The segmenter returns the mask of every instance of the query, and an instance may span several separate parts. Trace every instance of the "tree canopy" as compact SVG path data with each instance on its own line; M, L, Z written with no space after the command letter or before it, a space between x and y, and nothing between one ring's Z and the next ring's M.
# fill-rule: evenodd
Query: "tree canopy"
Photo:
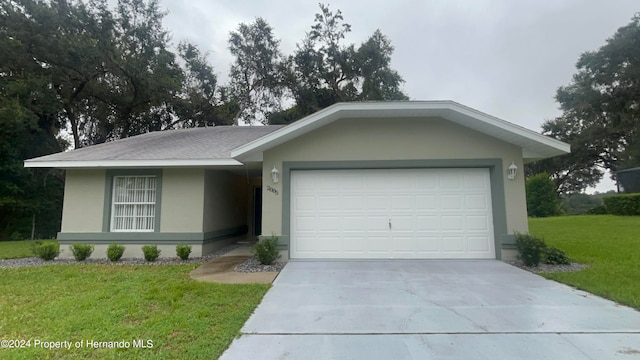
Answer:
M559 88L556 95L556 99L563 113L560 117L543 123L543 133L571 144L573 153L560 157L541 161L533 164L528 171L532 173L547 171L554 180L558 193L568 193L579 192L590 186L597 184L607 169L613 173L618 170L640 166L640 15L635 15L630 23L620 28L599 50L582 53L576 65L577 70L570 84Z
M229 34L229 50L235 59L230 67L228 84L219 84L215 70L197 47L185 40L175 46L161 23L165 14L158 0L5 0L0 3L0 241L14 234L28 235L35 215L37 236L53 236L59 227L64 177L61 171L42 169L25 169L22 164L25 159L119 139L152 131L188 127L293 121L338 101L407 98L399 89L403 79L389 66L393 49L388 39L378 31L360 46L343 44L344 36L350 29L339 10L334 13L322 3L313 25L292 56L282 54L272 28L263 18L248 24L241 24Z
M332 12L327 5L320 4L320 12L315 15L314 24L294 53L287 58L284 67L283 82L296 105L286 110L271 114L268 122L276 124L289 123L338 102L376 100L405 100L409 98L401 91L401 86L404 81L398 73L390 67L392 53L394 49L389 39L378 30L357 48L355 44L344 44L345 35L351 31L351 25L345 23L341 11Z

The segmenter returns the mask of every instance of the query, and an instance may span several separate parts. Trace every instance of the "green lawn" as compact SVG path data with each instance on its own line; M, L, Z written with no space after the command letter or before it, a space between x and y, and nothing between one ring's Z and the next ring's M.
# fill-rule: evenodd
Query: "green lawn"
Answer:
M30 257L34 256L32 252L32 247L36 240L25 240L21 241L0 241L0 259L4 259L21 258Z
M15 269L0 269L0 339L31 340L31 349L0 349L0 359L73 359L88 358L111 359L217 359L238 334L240 329L268 290L269 285L232 285L201 283L190 279L188 273L198 265L185 265L134 266L116 265L60 265ZM107 342L125 341L131 347L127 349L87 349L87 341ZM36 341L73 341L72 350L34 348ZM140 340L153 348L135 348L134 340ZM83 347L76 349L75 342L82 342Z
M543 276L607 298L640 310L640 216L627 217L607 215L585 216L568 216L548 218L533 218L529 220L530 233L544 238L547 244L557 247L565 251L572 260L591 265L590 268L577 272L567 273L547 273Z

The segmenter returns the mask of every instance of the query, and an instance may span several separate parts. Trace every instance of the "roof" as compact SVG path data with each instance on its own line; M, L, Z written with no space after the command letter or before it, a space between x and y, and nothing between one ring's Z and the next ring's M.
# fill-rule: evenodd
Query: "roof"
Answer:
M248 159L260 159L264 151L306 133L328 124L339 119L356 118L411 118L420 117L424 118L439 117L518 146L523 149L523 159L531 161L561 155L570 152L570 145L525 128L465 106L453 101L386 101L382 102L366 102L338 103L319 111L296 122L235 149L231 153L232 157L241 161Z
M203 166L242 165L242 163L234 159L230 155L231 150L239 146L251 142L280 128L283 126L259 126L249 127L227 126L215 126L217 127L195 128L153 132L110 142L36 158L24 161L26 167L88 168L97 167L142 167Z
M90 168L99 168L213 166L235 166L251 161L262 161L263 152L274 147L340 119L359 118L423 118L428 121L432 118L442 118L501 140L521 147L523 159L529 161L561 155L570 152L570 145L452 101L386 101L382 102L366 102L338 103L317 112L287 126L257 126L251 127L223 126L154 132L85 148L45 156L25 161L25 167Z

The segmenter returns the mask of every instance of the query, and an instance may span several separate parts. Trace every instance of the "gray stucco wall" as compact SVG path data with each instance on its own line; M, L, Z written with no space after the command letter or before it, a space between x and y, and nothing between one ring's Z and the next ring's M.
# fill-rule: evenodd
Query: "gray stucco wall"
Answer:
M503 174L496 179L503 180L499 187L504 192L502 209L506 212L506 232L510 234L514 231L528 232L522 160L522 149L516 146L439 118L415 118L413 119L356 119L340 120L264 152L263 169L263 211L262 234L269 235L273 233L286 236L290 230L282 228L283 220L283 196L286 192L282 181L275 185L271 180L271 170L274 165L281 171L287 162L305 162L378 161L382 164L395 160L432 160L501 159ZM520 170L515 181L506 180L506 170L513 160ZM494 206L502 206L495 203L501 199L494 197ZM505 236L496 232L496 237ZM267 191L270 186L274 191ZM280 174L284 178L288 174Z
M61 232L98 232L102 231L105 187L105 170L94 170L74 169L66 171L64 198L62 218Z
M203 232L203 226L204 191L205 183L205 169L163 169L161 222L160 229L161 232Z

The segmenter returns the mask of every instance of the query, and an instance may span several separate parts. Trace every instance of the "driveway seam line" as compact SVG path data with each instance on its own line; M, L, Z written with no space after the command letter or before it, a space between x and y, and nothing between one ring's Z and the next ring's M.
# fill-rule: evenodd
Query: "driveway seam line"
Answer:
M560 332L556 331L546 332L523 332L505 331L503 332L405 332L388 332L384 333L380 332L341 333L330 333L326 332L318 333L251 333L242 333L242 335L257 335L264 336L275 335L279 336L284 335L302 335L306 336L329 335L333 336L338 335L352 336L353 335L422 335L538 335L550 334L563 335L587 335L618 334L636 334L640 335L640 331L615 331L574 332Z

